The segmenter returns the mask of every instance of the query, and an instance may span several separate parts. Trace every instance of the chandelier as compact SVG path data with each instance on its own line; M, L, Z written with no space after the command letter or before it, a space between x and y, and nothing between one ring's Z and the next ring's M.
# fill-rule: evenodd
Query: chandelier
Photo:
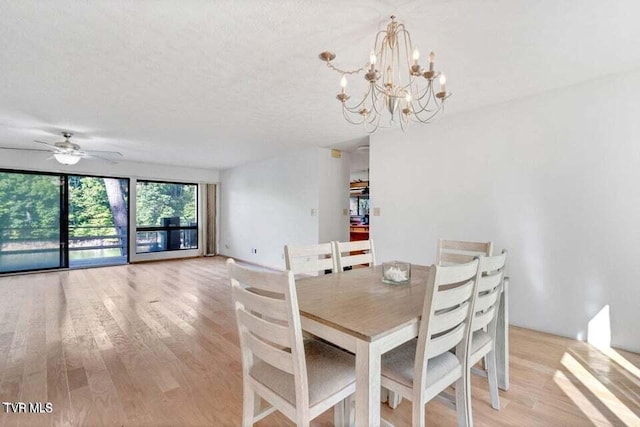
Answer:
M410 122L427 123L444 109L444 102L451 94L446 91L446 76L442 73L435 71L435 55L433 51L428 55L428 67L423 69L419 62L420 54L417 48L413 48L410 35L403 24L397 22L395 16L390 16L391 20L386 29L378 32L367 65L355 70L343 70L334 66L332 62L336 56L333 52L324 51L319 56L327 66L341 74L341 92L335 97L341 102L344 118L350 123L364 126L367 133L373 133L380 127L390 127L399 122L403 131ZM347 75L357 74L365 70L364 78L368 83L368 88L362 98L351 105L347 105L351 97L346 93ZM385 121L381 122L383 115L389 118L389 126L385 126ZM438 79L440 89L436 92L434 80Z

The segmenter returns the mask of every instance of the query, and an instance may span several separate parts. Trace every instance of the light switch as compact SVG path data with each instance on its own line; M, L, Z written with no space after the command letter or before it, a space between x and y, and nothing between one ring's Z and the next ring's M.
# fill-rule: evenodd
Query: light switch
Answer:
M345 208L344 210L343 208L343 215L346 216L349 214L349 210Z

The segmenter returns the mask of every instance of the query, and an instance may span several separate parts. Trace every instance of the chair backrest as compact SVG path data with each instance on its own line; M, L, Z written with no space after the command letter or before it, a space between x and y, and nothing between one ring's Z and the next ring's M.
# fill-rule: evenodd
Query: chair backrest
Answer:
M440 239L438 244L438 248L436 260L436 265L447 265L467 263L480 256L491 256L492 252L492 242L478 242L460 241Z
M232 288L232 298L238 326L242 356L243 378L248 379L250 371L257 359L276 368L293 375L296 397L296 407L303 408L309 405L308 383L301 325L294 277L292 271L278 272L255 271L238 265L231 258L227 262Z
M295 274L324 274L325 270L337 271L336 258L332 242L312 245L302 246L293 246L285 245L284 249L285 257L286 269L291 271Z
M414 370L414 393L418 393L414 398L422 399L422 394L426 388L426 377L428 366L428 360L456 347L456 354L464 370L470 345L470 328L473 311L473 307L477 292L477 280L479 261L476 259L468 263L449 266L431 266L429 273L420 323ZM424 400L414 400L419 402Z
M497 317L498 307L502 290L502 284L507 255L507 251L504 249L500 255L479 258L479 269L477 294L474 310L475 314L473 318L471 331L473 332L489 326L489 332L494 339L495 335L495 325L491 325Z
M351 267L357 265L368 264L373 267L376 261L373 240L364 240L360 241L340 242L334 242L335 251L337 263L337 271L341 272L346 267ZM359 252L356 254L351 254L351 252Z

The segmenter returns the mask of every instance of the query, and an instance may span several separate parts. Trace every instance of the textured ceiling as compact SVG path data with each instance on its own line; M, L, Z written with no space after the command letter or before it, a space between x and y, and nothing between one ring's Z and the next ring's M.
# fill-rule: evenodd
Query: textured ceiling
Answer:
M328 70L316 57L320 51L330 49L337 53L336 65L356 69L367 61L375 31L385 26L388 15L394 13L405 23L420 51L436 50L439 68L448 74L448 87L454 94L447 106L447 114L470 110L640 67L640 2L633 0L604 2L592 0L469 1L264 1L54 1L0 0L0 146L33 147L32 139L58 140L51 134L65 128L76 132L82 148L122 151L127 160L221 169L250 161L274 156L288 149L313 145L328 146L365 137L361 128L345 123L334 95L339 90L339 75ZM350 82L350 90L358 85Z

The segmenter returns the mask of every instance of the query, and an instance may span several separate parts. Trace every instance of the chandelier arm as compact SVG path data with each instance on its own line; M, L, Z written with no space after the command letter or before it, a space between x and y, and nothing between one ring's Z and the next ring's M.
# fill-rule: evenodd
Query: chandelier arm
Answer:
M346 103L343 103L347 109L351 112L355 113L360 112L356 109L359 109L365 102L368 96L371 91L371 87L369 87L369 88L363 97L361 101L357 104L353 106L349 107L346 106Z
M376 35L374 43L374 52L376 52L376 48L378 45L379 36L384 33L386 38L387 32L386 30L380 30ZM380 55L382 52L382 45L384 45L384 37L383 40L380 50Z
M365 123L364 127L365 131L369 134L373 134L379 127L380 116L379 115L375 117L375 125L374 122L373 124L374 120L370 121ZM367 129L366 123L368 123L373 126L372 127L369 131L369 129Z
M429 95L427 98L427 102L428 102L430 98L432 93L433 93L432 82L429 82L423 93L415 98L416 100L420 101L424 99L426 97L425 96Z
M432 104L432 99L436 106L438 105L437 97L436 99L434 95L433 87L434 86L430 85L425 93L422 97L418 99L418 106L419 104L421 108L421 112L429 108ZM426 96L427 94L428 96L425 102L423 103L424 96Z
M433 110L433 112L427 117L423 119L418 114L414 114L415 120L421 123L429 123L438 113L444 109L444 104L440 104L437 109Z
M382 112L378 109L378 105L379 101L381 104L384 102L384 98L378 96L379 92L372 92L372 110L376 112L376 114L380 115L381 113Z
M347 112L348 110L345 108L342 109L343 113L343 116L347 122L348 122L351 124L358 125L362 123L363 122L358 122L351 119L351 118Z
M403 34L405 43L405 51L407 63L407 70L411 70L411 62L412 48L413 48L410 35L404 28L404 25L402 25L402 30L398 32ZM410 73L410 77L412 77L411 75Z

